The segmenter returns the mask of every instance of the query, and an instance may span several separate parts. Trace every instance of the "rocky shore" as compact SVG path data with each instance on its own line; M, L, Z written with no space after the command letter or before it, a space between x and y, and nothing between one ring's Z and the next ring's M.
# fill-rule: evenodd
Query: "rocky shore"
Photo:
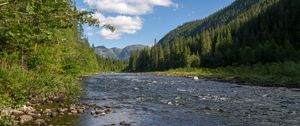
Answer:
M99 106L95 104L87 103L79 104L75 104L53 103L48 103L44 105L36 104L35 104L28 102L27 104L22 107L15 109L11 109L11 108L0 110L0 117L10 117L13 121L14 119L14 125L29 125L48 126L52 126L56 124L51 124L53 118L74 115L86 114L90 114L96 117L99 116L104 116L111 113L112 111L112 107L108 106Z

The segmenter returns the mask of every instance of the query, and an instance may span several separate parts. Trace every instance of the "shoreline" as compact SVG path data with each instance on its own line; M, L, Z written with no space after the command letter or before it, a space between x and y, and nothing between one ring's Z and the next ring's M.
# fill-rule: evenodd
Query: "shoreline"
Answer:
M232 83L245 86L252 86L269 87L274 87L291 88L295 88L300 89L300 87L295 85L285 85L271 84L273 83L266 84L265 82L251 81L244 80L239 77L233 76L227 76L219 77L215 75L206 76L200 75L200 76L196 74L191 73L185 74L179 73L181 74L175 73L174 73L167 71L159 71L155 72L142 72L143 74L152 75L164 76L179 77L191 78L192 79L195 77L199 77L197 78L205 80L210 81L223 82L228 83Z

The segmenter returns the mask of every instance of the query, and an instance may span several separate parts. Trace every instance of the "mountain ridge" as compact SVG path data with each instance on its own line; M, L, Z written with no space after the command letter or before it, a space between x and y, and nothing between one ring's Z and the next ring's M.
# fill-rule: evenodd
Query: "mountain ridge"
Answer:
M146 48L150 47L145 45L140 44L137 44L133 45L129 45L123 48L114 47L112 48L107 48L104 46L97 46L93 48L95 52L98 56L100 56L104 58L107 58L119 60L128 60L130 56L133 51L141 50L145 48Z

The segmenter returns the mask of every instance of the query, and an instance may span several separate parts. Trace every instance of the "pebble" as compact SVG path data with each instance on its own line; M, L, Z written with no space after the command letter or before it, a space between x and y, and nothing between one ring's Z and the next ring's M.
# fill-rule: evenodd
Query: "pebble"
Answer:
M71 113L74 114L78 114L78 111L76 110L71 110Z

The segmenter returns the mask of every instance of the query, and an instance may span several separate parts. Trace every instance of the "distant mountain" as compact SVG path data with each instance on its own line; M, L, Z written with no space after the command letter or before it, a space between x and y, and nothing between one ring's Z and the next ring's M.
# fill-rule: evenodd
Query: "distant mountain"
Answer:
M141 50L145 48L148 48L148 46L142 45L131 45L126 47L122 50L122 51L119 56L119 59L124 60L128 60L129 59L132 52L134 51Z
M110 49L116 54L116 56L120 57L118 56L121 54L122 50L122 48L119 48L115 47Z
M123 48L115 48L117 47L111 48L107 48L104 46L100 46L94 47L95 52L96 54L105 58L108 58L122 60L128 60L130 56L133 51L140 50L146 48L148 48L148 46L142 45L132 45L128 46L122 49Z
M104 46L97 46L99 47L94 47L94 49L96 54L105 58L118 59L118 57L112 49L107 48Z

